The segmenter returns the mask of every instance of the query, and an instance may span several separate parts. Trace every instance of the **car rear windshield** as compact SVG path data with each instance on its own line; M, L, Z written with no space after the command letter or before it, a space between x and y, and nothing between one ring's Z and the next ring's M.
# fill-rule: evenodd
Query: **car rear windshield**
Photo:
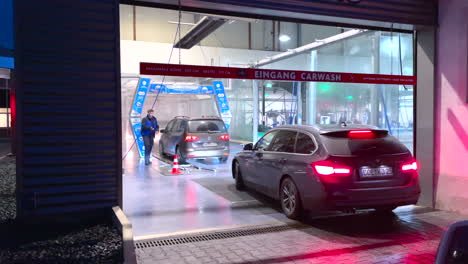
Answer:
M189 132L192 133L226 133L226 129L223 121L219 120L194 120L189 122Z
M383 155L394 154L409 153L408 149L395 138L391 136L387 135L374 138L370 139L357 139L349 138L346 136L339 136L321 135L321 140L325 147L328 151L330 155L338 155L342 156L355 155Z

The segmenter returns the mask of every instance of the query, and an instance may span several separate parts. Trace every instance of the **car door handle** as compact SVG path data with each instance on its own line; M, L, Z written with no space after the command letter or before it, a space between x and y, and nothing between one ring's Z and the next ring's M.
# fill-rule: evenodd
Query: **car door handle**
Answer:
M279 160L279 163L284 164L287 162L287 159L283 158Z

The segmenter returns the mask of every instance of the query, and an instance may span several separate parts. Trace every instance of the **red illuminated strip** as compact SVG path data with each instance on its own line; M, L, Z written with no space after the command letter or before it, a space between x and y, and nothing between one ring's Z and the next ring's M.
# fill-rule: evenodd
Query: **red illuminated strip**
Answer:
M374 137L374 133L370 130L351 130L348 134L349 137L352 138L372 138Z
M373 132L370 130L353 130L348 133L353 134L368 134Z
M148 63L142 62L140 65L140 74L145 75L177 76L194 77L207 77L216 78L239 79L255 79L268 80L291 81L318 82L353 83L383 84L406 85L416 85L416 76L410 76L391 75L371 74L358 74L352 73L330 72L295 71L245 68L220 67L188 65L168 64Z

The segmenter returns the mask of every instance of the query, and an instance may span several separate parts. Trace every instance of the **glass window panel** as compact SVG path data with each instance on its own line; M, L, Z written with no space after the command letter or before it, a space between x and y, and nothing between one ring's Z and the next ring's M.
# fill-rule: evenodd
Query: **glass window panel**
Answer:
M296 153L305 154L311 154L316 148L316 146L314 142L311 137L303 133L299 133L298 135L296 149Z
M217 120L198 120L196 121L190 121L189 124L189 132L195 133L198 132L208 132L225 133L226 131L223 121Z
M279 131L273 141L266 150L268 151L281 152L290 152L290 153L294 152L294 148L297 132L291 131Z
M0 114L0 127L3 128L10 127L9 120L9 115L7 114Z
M273 140L278 131L274 131L267 134L259 140L257 144L256 145L256 149L260 150L264 150L268 149L269 146Z

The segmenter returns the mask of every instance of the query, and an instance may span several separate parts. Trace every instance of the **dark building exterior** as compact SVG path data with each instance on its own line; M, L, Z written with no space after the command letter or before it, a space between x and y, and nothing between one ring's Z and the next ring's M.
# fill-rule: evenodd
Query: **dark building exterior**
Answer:
M119 3L177 9L177 1L85 0L62 1L54 0L16 0L14 9L15 19L15 82L17 109L16 136L17 140L18 209L19 217L73 213L87 214L117 205L122 206L122 178L120 64ZM434 63L426 58L434 55L434 27L437 21L437 2L422 0L359 1L342 0L304 1L289 1L205 0L201 1L181 1L183 10L290 21L317 23L332 25L358 25L364 28L388 28L394 23L414 25L416 30L418 55L417 61L418 69L434 72ZM433 205L433 176L434 144L432 140L421 149L416 142L416 153L421 162L429 164L421 169L429 179L421 185L428 195L422 198L423 203ZM422 140L433 138L434 131L418 131L418 122L426 121L434 124L434 105L420 103L417 112L416 137ZM427 94L434 96L434 75L424 76L418 74ZM416 103L432 99L417 97ZM379 23L369 23L365 21L376 21Z

